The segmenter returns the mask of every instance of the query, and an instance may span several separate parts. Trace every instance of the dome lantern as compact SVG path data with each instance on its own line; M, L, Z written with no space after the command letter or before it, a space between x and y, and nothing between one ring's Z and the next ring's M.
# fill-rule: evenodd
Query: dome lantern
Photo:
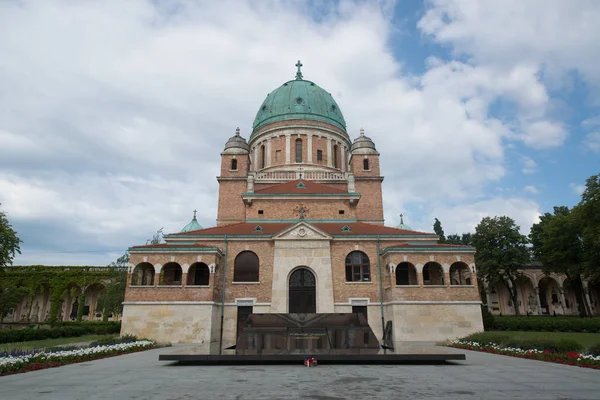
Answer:
M194 210L193 213L194 213L192 221L185 226L181 231L182 232L188 232L203 229L201 225L198 222L196 218L196 210Z
M224 152L221 154L249 154L249 147L245 139L240 136L240 128L237 126L235 135L228 139L225 145Z
M371 154L380 155L377 151L374 143L371 138L365 136L363 127L361 128L359 137L355 139L351 147L351 154Z

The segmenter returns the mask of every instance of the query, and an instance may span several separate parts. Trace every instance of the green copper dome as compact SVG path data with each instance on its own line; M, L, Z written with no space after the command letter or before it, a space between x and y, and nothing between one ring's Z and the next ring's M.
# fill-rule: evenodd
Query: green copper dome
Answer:
M346 124L342 112L330 93L321 88L311 81L303 80L300 68L302 65L299 61L296 65L298 69L295 80L289 81L267 95L267 97L260 107L253 124L253 133L261 127L274 122L296 119L301 119L325 122L336 126L346 132Z
M202 229L202 227L198 222L196 218L196 210L194 210L194 215L192 221L185 226L182 230L181 232L188 232Z
M405 224L404 225L403 218L403 214L400 214L401 223L397 226L398 229L411 230L413 229L409 226Z

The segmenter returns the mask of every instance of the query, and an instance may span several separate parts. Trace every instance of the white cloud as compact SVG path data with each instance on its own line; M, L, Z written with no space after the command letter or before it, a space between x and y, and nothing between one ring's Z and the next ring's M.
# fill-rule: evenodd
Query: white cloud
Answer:
M528 185L523 188L524 191L533 194L538 194L539 192L539 191L535 186L531 185Z
M529 234L530 229L533 224L539 222L540 210L538 204L532 200L518 197L496 197L490 199L448 207L443 206L433 209L429 216L429 220L433 221L436 216L441 222L446 234L473 232L483 217L508 216L514 219L516 223L520 228L520 232L525 235Z
M600 131L596 131L598 132L593 132L586 135L583 141L583 143L584 147L591 151L596 153L600 153Z
M567 2L560 0L510 0L485 2L485 7L481 2L454 0L431 0L429 9L419 24L424 33L431 35L439 42L451 44L457 52L465 54L481 63L508 66L523 62L532 64L543 70L547 78L560 82L570 70L577 70L584 79L594 84L600 84L600 72L597 67L600 51L596 40L600 35L600 26L596 23L600 18L600 4L595 0Z
M255 113L267 93L294 76L297 58L304 63L304 76L330 91L343 110L352 139L363 125L381 153L386 215L391 223L397 213L411 207L419 213L406 221L424 221L432 210L460 210L463 203L467 209L512 211L511 204L520 204L533 213L535 203L511 198L479 202L487 187L505 176L504 156L506 141L522 141L534 147L559 146L565 138L560 124L548 116L551 98L540 78L538 60L526 57L506 63L430 60L423 76L404 76L400 60L394 59L390 43L394 28L389 18L389 4L342 2L338 5L319 5L327 11L316 19L301 2L268 2L230 1L181 2L171 8L160 2L0 2L0 153L0 201L25 240L24 253L17 262L80 263L89 254L89 263L108 263L130 245L142 243L157 229L178 230L189 221L192 209L198 208L201 225L213 225L216 214L219 153L237 125L248 138ZM514 115L506 119L493 116L490 110L504 100L515 107ZM422 28L442 42L444 35L423 23ZM469 222L454 221L459 227L471 224L473 215L458 213ZM523 171L535 169L534 165L524 162ZM523 209L516 213L527 221Z
M585 189L585 185L573 183L570 183L569 186L572 192L577 195L581 195L584 191Z
M581 122L581 125L582 127L587 129L597 127L595 126L600 126L600 116L597 116L589 118Z
M537 164L534 160L529 157L526 156L522 158L523 168L521 169L522 173L527 174L532 174L536 172L537 170Z

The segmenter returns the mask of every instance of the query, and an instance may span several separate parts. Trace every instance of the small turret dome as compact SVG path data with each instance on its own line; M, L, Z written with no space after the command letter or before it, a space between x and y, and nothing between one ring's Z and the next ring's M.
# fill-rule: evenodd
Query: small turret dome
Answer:
M331 94L310 81L304 80L300 68L302 64L298 60L296 79L287 82L267 95L260 107L253 124L253 133L263 126L285 120L311 120L329 123L346 132L346 122L339 107Z
M225 145L224 153L229 154L249 154L249 147L245 139L240 136L240 131L239 126L236 130L236 134L230 138L228 140Z
M397 227L398 229L409 230L409 231L413 229L409 226L405 224L404 225L403 218L403 214L400 214L400 223Z
M181 232L188 232L203 229L201 225L198 222L196 218L196 210L194 210L194 215L192 221L185 226L182 230Z
M351 154L373 154L380 155L377 151L374 143L371 138L367 137L364 133L364 129L361 128L359 137L355 139L351 147Z

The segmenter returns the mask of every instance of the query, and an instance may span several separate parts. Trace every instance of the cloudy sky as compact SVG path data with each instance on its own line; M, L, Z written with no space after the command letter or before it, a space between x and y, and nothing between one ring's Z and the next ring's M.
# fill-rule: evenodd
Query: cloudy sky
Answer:
M247 138L255 115L266 94L294 76L296 60L302 59L304 76L331 92L343 111L352 139L362 126L381 152L387 225L398 225L400 211L414 229L431 231L434 217L439 217L447 234L471 231L483 216L510 215L526 233L539 214L557 205L576 205L586 177L600 172L600 23L600 2L593 0L382 1L118 1L6 1L0 2L0 203L24 243L15 264L104 265L120 256L128 246L144 243L157 229L176 232L189 222L196 207L202 226L213 226L216 217L219 153L238 125Z

